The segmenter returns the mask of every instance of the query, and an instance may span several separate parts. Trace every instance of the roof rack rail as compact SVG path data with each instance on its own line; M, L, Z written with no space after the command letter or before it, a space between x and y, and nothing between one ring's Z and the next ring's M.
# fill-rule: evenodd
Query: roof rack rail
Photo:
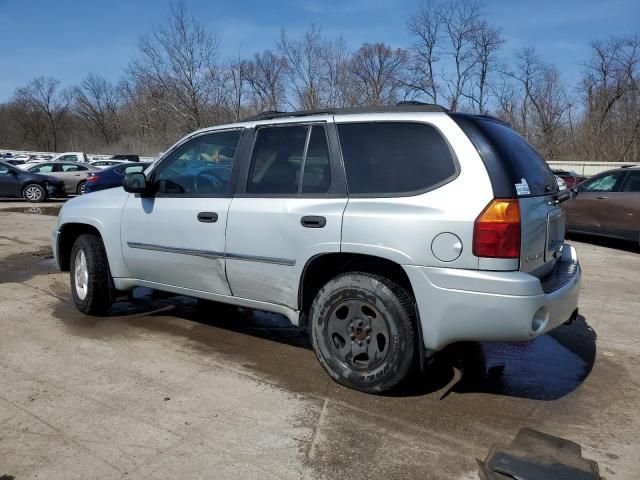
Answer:
M447 112L447 109L439 105L411 101L409 102L399 102L395 105L358 107L340 108L330 108L310 110L305 110L290 112L266 111L256 115L245 118L243 121L256 121L273 119L291 117L299 117L317 115L332 115L355 114L378 113L424 112Z

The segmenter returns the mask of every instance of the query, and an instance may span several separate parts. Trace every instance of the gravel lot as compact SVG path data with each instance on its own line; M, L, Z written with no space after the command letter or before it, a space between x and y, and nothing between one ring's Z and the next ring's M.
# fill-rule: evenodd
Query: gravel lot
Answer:
M317 363L306 336L277 315L227 308L199 308L195 300L138 289L133 298L117 304L110 318L90 318L77 313L70 300L68 274L55 272L48 240L56 218L47 214L59 203L41 205L32 214L24 211L33 206L19 201L1 201L0 206L0 410L0 478L189 478L373 478L477 479L475 458L484 458L493 442L508 443L524 425L581 443L584 456L598 461L603 477L621 479L640 479L640 253L614 243L591 244L575 241L585 273L578 321L528 343L475 343L454 345L442 354L428 377L418 380L414 388L391 397L372 396L345 389L332 382Z

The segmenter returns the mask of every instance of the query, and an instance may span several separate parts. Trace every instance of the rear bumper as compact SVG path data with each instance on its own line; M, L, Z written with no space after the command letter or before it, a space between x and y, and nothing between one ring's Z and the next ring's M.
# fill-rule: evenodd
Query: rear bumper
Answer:
M577 308L581 278L581 271L575 248L565 243L562 255L552 273L542 281L536 277L519 271L503 272L479 271L411 266L404 266L415 294L421 323L425 348L436 351L453 342L467 340L495 340L508 341L529 340L547 332L567 321Z

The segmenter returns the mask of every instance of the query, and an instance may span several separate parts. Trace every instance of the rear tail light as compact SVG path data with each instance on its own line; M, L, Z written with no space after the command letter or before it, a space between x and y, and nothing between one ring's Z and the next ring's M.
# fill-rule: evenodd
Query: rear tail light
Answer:
M99 178L98 176L92 175L90 176L88 176L86 180L88 183L92 183L97 181Z
M473 254L478 257L501 258L519 258L520 252L521 228L519 204L517 199L493 199L475 220L473 243Z

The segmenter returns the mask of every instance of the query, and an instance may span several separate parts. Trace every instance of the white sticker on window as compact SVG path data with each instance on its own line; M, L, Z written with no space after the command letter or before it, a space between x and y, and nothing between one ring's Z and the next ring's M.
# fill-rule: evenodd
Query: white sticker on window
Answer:
M529 186L525 178L522 178L520 183L515 184L517 195L521 196L522 195L529 195L530 191Z

